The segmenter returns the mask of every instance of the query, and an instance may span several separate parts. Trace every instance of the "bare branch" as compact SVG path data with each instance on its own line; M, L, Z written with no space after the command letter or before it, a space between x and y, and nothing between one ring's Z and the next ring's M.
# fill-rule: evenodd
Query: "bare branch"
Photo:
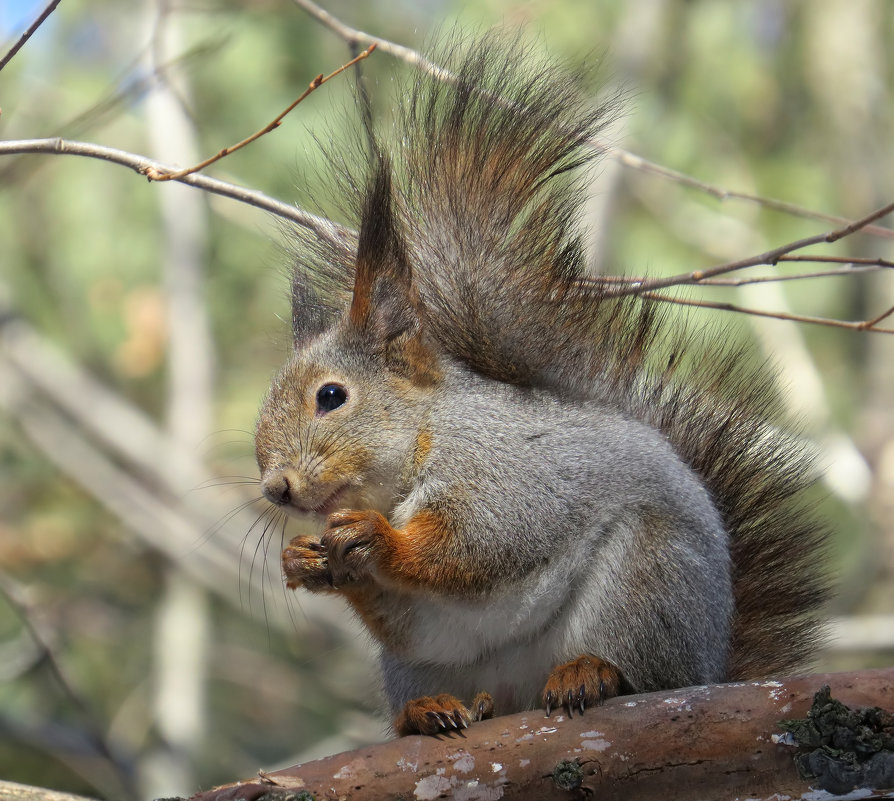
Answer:
M185 184L254 206L313 231L317 235L329 241L342 241L351 234L350 230L325 218L310 214L294 206L276 200L262 193L202 175L186 175L176 179ZM142 175L151 170L162 172L176 172L175 168L154 160L118 149L87 143L53 138L39 139L0 141L0 156L10 154L38 153L57 155L72 155L108 161L127 167Z
M778 262L803 262L826 263L837 263L849 265L872 265L885 268L894 268L894 262L881 258L868 258L870 257L859 258L844 256L797 255L779 257Z
M835 241L863 228L870 221L890 213L894 204L890 204L842 228L787 244L753 257L707 269L661 279L635 279L607 276L584 280L587 284L603 286L607 283L619 284L619 288L611 294L618 296L637 294L659 301L844 328L882 333L894 333L891 329L877 327L877 323L891 315L887 311L873 320L849 322L825 318L774 313L740 307L726 303L688 300L657 294L651 290L674 286L711 284L707 279L724 273L759 265L773 265L783 260L796 260L788 253L818 243ZM354 234L351 229L272 198L262 193L202 175L188 174L174 180L257 207L313 231L317 236L332 242L343 242ZM0 142L0 154L47 153L57 155L73 155L109 161L129 168L144 176L149 170L176 172L173 168L148 158L117 149L88 143L51 138ZM878 259L867 263L889 267L891 263ZM802 259L820 261L837 259L819 256ZM867 260L847 259L849 263L863 263ZM761 279L744 279L741 284L756 282Z
M645 292L640 295L646 299L680 305L702 308L706 308L746 314L754 316L856 330L877 333L894 334L894 329L881 328L876 325L894 312L894 308L890 309L873 319L862 321L843 321L832 318L826 318L794 314L782 312L771 312L763 310L743 307L728 303L675 297L653 292Z
M263 128L235 145L223 148L215 155L189 168L173 172L161 172L149 167L145 174L150 180L159 181L177 180L199 171L249 144L280 126L283 119L300 103L315 90L323 84L369 56L377 48L374 42L367 48L350 61L326 76L319 75L312 81L307 89L272 121Z
M412 49L369 34L349 26L342 22L327 11L310 0L292 0L302 9L334 32L348 43L374 44L381 50L407 63L443 80L453 79L451 73L423 56L418 52Z
M880 265L867 265L809 272L786 275L760 276L748 278L719 278L709 279L699 282L699 286L741 287L754 284L769 283L778 283L820 278L852 276L857 274L877 272L884 268Z
M784 275L759 276L746 278L709 278L698 281L698 286L711 286L736 287L762 283L775 283L818 278L851 276L856 274L871 273L894 267L894 263L881 259L837 257L783 257L778 262L791 261L827 263L841 263L850 266L834 269ZM613 285L622 286L634 286L647 281L646 277L603 275L579 280L582 286L601 287Z
M857 274L873 272L878 272L883 268L879 265L871 266L848 267L836 269L801 273L790 275L760 276L749 278L719 278L709 279L699 282L699 286L713 286L736 287L764 283L777 283L819 278L851 276Z
M7 65L33 34L37 30L56 8L61 0L51 0L35 21L22 35L19 39L5 55L0 61L0 72Z
M702 270L698 270L669 277L633 283L629 287L617 290L613 295L620 296L644 293L673 286L699 284L707 278L759 265L775 265L783 257L794 251L822 243L831 243L850 235L882 217L894 211L894 201L842 227L820 234L796 240L752 257L726 263Z
M700 180L686 174L658 164L622 149L610 146L605 148L605 152L625 166L670 180L684 186L709 195L722 202L732 199L748 202L793 216L827 222L838 225L844 225L850 222L847 218L824 213L782 200L726 189ZM865 233L884 238L894 239L894 231L886 227L867 225L862 229Z

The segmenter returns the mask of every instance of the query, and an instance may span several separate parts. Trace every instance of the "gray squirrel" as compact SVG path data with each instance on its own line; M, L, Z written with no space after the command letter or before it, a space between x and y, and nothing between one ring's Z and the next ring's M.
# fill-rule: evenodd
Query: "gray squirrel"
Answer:
M259 416L255 441L263 494L279 508L318 523L316 533L296 536L281 555L288 587L343 595L379 645L385 692L398 734L434 733L468 726L474 720L539 707L575 714L614 695L766 676L793 669L811 656L825 584L821 568L824 531L805 509L804 492L811 482L810 460L796 437L779 428L772 384L740 351L679 332L658 306L586 278L578 223L583 197L578 171L598 153L593 140L610 118L615 104L588 109L561 70L542 64L521 44L490 35L442 55L451 77L419 76L400 104L391 149L374 139L364 176L339 163L344 193L359 220L359 233L334 239L296 231L293 312L294 353L273 382Z

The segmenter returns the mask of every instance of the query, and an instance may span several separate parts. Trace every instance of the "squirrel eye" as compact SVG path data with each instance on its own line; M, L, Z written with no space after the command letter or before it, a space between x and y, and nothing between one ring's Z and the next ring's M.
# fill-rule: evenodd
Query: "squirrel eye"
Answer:
M345 388L339 384L330 383L322 386L317 393L316 398L317 412L324 414L330 412L344 404L347 399L347 392Z

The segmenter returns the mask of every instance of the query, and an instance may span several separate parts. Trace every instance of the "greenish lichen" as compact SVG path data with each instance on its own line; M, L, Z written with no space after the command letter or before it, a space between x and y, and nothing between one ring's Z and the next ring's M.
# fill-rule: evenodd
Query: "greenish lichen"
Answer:
M296 791L292 790L272 789L257 797L256 801L316 801L315 795L305 790Z
M578 789L582 786L584 774L582 768L576 761L562 760L555 767L552 775L556 786L563 790L570 791Z

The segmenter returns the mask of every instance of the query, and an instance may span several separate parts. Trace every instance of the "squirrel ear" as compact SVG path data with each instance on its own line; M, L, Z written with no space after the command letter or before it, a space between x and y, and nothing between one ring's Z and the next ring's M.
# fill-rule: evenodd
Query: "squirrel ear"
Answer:
M386 156L377 153L372 179L365 195L356 262L353 294L348 316L353 325L372 334L377 341L387 343L404 333L414 333L419 326L418 300L412 280L412 275L405 245L394 214L391 184L391 166Z

